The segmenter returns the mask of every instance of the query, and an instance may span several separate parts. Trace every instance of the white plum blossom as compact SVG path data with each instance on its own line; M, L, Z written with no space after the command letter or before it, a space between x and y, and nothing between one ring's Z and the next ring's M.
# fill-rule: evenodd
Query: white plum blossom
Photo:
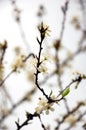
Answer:
M38 114L41 114L44 110L46 114L49 114L49 111L54 111L54 108L52 107L53 105L53 103L48 103L47 99L45 99L39 98L39 100L38 105L35 109Z

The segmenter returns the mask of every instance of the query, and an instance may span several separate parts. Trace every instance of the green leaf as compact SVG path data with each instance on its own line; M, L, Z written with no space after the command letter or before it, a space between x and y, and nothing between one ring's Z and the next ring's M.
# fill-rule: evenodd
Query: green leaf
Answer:
M62 94L62 97L64 97L68 95L70 91L70 88L66 88L61 94Z
M52 89L49 95L49 98L51 96L53 92L52 93Z

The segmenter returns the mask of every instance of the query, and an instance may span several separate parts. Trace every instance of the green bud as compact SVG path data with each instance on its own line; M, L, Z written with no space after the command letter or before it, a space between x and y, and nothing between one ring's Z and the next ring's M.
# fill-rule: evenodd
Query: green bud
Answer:
M61 94L62 94L62 97L64 97L68 95L70 91L70 88L66 88Z

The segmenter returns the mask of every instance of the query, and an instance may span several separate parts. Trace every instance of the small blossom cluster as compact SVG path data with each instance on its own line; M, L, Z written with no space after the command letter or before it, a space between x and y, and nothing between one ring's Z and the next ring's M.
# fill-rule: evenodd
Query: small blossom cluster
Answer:
M74 114L69 116L65 119L65 122L67 122L71 124L73 126L74 126L76 122L76 118Z
M42 21L40 25L38 25L38 29L41 35L41 39L43 40L46 36L49 36L49 32L50 32L49 26L45 25Z
M70 21L72 25L75 25L73 26L77 29L80 29L80 21L78 16L74 16L71 20L72 21Z
M48 103L47 99L45 99L39 98L39 102L37 107L35 108L36 112L36 113L41 114L44 110L47 115L49 114L49 111L54 111L53 104L54 103Z
M39 68L39 72L44 73L46 73L48 69L46 65L43 63L42 63Z
M37 58L30 58L29 61L29 65L32 67L36 67L37 62Z
M23 55L19 55L21 56L16 57L16 59L15 59L13 64L11 65L12 69L16 71L18 68L21 69L25 67L25 63L24 62L25 56Z
M47 60L47 58L43 58L45 59L42 59L41 63L38 69L40 71L38 72L45 73L46 73L48 69L46 66L47 65L43 62ZM29 59L29 63L31 70L32 68L34 73L36 71L33 69L36 69L37 59L38 58L33 58ZM30 71L29 69L30 73L32 70Z

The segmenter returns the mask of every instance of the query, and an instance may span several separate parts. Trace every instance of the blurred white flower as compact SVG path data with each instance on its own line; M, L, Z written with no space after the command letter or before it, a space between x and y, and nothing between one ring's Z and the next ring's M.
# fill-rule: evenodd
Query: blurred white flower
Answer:
M11 68L16 71L17 68L22 69L25 67L25 61L24 63L25 55L21 55L15 58L13 63L11 64Z

